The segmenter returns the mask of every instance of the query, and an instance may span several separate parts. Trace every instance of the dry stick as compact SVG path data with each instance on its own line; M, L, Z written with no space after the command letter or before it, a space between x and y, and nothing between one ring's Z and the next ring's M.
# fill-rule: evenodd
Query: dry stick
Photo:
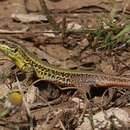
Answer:
M67 29L66 24L66 17L65 15L62 21L62 31L61 29L62 33L62 37L63 43L65 43L66 35L66 27Z
M43 101L46 102L46 103L52 111L54 108L50 105L50 103L47 101L43 97L39 96ZM45 81L43 79L39 79L33 82L33 83L30 85L31 87L34 86L34 84L38 83L39 81ZM38 96L38 95L37 95ZM53 112L54 112L54 111Z
M30 120L30 130L33 130L33 121L32 116L30 110L30 108L25 99L23 90L21 88L20 83L16 74L16 79L18 87L18 89L19 89L21 94L23 98L23 103L25 106L28 116Z
M61 113L60 116L57 116L50 126L50 129L48 128L50 130L53 128L57 121L59 121L60 124L62 129L65 130L66 130L62 122L59 118L61 117ZM47 101L42 97L38 95L36 95L40 97L39 98L45 102L46 102L46 103L53 112L54 113L55 113L54 109L48 101ZM44 79L39 79L35 81L29 86L33 87L32 86L40 81L44 81Z
M0 29L0 34L30 34L43 33L62 33L59 31L54 30L56 31L33 31L29 32L28 29L28 27L26 27L20 30L10 30L4 29Z
M91 126L91 129L94 130L95 129L93 116L92 110L91 101L89 101L89 118Z
M58 121L61 126L62 129L65 130L66 130L60 118L61 117L63 112L59 113L61 114L56 115L56 117L51 124L48 129L49 130L50 130L54 127L57 122ZM54 109L48 101L47 101L42 97L38 95L37 95L42 101L46 102L49 107L53 112L54 113L55 113ZM47 124L47 121L46 122Z
M24 4L26 12L29 13L30 12L27 6L27 4L28 0L24 0Z
M107 91L106 89L102 96L101 99L101 107L103 111L103 107L104 107L106 104L109 108L108 104L112 99L113 98L109 98L108 102L107 100L107 105L106 102L104 106L104 103L103 102L105 98L105 94L109 91L110 92L107 88ZM114 87L111 89L116 89Z
M115 56L115 57L119 62L120 63L129 69L130 69L130 66L128 65L120 59L118 54L116 55ZM120 74L122 74L121 72Z
M3 60L11 61L10 58L6 57L2 57L4 58L0 58L0 61Z
M115 15L117 8L116 0L110 0L110 3L112 7L112 10L110 11L110 15L112 19L113 19L113 18Z
M122 13L124 15L130 3L130 1L128 0L124 0L123 4L124 2L124 5Z
M39 0L42 8L43 13L47 15L46 16L49 22L52 26L55 32L56 31L60 31L60 29L58 25L54 19L51 15L50 10L48 9L44 0Z
M20 30L14 30L12 31L8 30L0 29L0 34L32 34L36 35L40 33L43 33L41 34L46 33L53 33L58 34L56 33L61 33L63 32L59 30L49 31L33 31L31 32L27 31L27 28ZM94 29L89 29L86 28L77 30L71 29L66 29L64 33L67 34L78 34L76 35L83 33L83 34L86 33L90 33L88 32L96 30Z
M27 32L26 29L27 28L20 30L15 30L13 31L0 29L0 33L3 34L7 33L5 34L11 34L15 33L20 34L18 33L22 34L20 33L26 33Z

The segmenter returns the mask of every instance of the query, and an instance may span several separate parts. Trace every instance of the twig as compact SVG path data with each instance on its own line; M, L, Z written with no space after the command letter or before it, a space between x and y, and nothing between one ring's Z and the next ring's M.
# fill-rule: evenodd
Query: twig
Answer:
M0 61L3 60L11 61L10 58L6 57L2 57L4 58L0 58Z
M88 108L89 116L90 117L88 117L90 121L91 127L92 130L94 130L95 129L93 116L93 114L92 110L93 112L92 108L92 104L91 99L88 103L89 109Z
M12 31L8 30L6 30L0 29L0 33L3 34L8 34L21 33L19 34L24 33L26 33L27 29L26 27L25 29Z
M27 4L28 0L24 0L24 4L26 12L29 13L30 12L27 6Z
M54 30L59 31L60 31L60 29L58 25L54 19L51 15L50 10L48 9L44 0L40 0L40 2L42 9L43 13L47 15L46 16L49 22L52 26Z
M55 125L58 121L59 122L61 126L62 129L65 130L66 130L60 118L62 116L63 112L62 112L57 115L56 116L56 117L51 124L48 129L48 130L52 130L52 129ZM43 97L39 96L41 100L42 100L47 103L47 104L49 107L53 112L54 113L55 113L54 109L49 102L44 99ZM47 124L47 121L46 122Z
M16 79L18 87L18 89L19 89L21 94L23 98L23 103L26 109L28 117L29 117L30 123L30 130L33 130L33 121L32 116L30 110L30 108L25 99L23 90L21 88L20 83L16 74Z
M124 15L130 3L130 1L128 0L124 0L123 4L124 2L124 5L122 13Z
M61 29L62 33L62 39L63 43L65 43L66 33L65 34L66 30L66 17L65 15L62 21L62 31Z
M50 126L51 127L47 129L50 130L53 128L57 121L59 122L63 130L66 130L61 120L60 119L60 118L62 114L61 112L60 114L55 117L57 118L55 118ZM39 98L43 101L46 102L46 103L53 112L54 113L55 113L54 109L48 101L47 101L42 97L38 95L36 95L40 97ZM35 81L31 84L31 86L39 82L40 81L45 81L43 79L39 79Z
M116 54L115 57L119 62L120 63L129 69L130 69L130 66L128 65L120 59L118 53L116 57ZM122 73L121 72L121 74L122 74Z
M34 31L30 32L28 31L27 33L26 29L19 30L15 30L13 31L0 29L0 34L28 34L26 35L31 34L32 34L36 35L40 33L42 34L47 33L53 33L57 34L58 33L62 33L62 31L55 30L53 31ZM78 34L76 35L83 33L83 34L88 33L95 30L96 29L89 29L86 28L82 29L78 29L80 30L74 29L67 29L65 32L66 36L68 34L76 34L74 35Z

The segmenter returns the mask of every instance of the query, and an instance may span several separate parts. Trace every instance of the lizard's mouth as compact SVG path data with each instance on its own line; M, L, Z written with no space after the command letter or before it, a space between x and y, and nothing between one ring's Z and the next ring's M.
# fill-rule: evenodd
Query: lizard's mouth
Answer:
M11 48L7 45L2 43L0 43L0 51L2 52L8 57L13 60L16 60L16 57L13 50L15 50Z
M0 51L1 51L7 55L8 55L8 54L10 51L10 49L7 45L0 43Z

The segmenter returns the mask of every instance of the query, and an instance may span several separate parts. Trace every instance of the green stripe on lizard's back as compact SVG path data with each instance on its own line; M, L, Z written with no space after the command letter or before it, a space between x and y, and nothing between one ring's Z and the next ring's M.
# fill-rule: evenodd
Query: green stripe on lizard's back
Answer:
M7 56L18 66L20 70L27 72L32 72L36 73L37 77L43 79L43 80L47 80L51 82L54 82L58 84L64 84L71 87L75 87L77 88L84 87L92 85L102 87L111 87L115 86L126 87L130 87L130 81L128 78L116 76L105 75L101 74L97 74L86 71L82 71L70 70L60 69L56 67L52 66L41 60L27 49L19 44L13 41L11 41L7 39L0 39L0 51L1 51Z

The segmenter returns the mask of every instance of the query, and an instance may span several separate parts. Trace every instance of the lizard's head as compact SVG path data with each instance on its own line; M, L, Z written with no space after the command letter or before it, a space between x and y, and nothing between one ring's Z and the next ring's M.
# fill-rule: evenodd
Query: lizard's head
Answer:
M21 53L18 45L14 43L12 43L12 42L5 39L0 39L0 51L1 51L6 55L13 60L17 59L18 57L19 59L21 54L19 53Z
M18 44L14 42L4 39L0 39L0 51L2 52L7 56L13 61L15 62L17 66L21 68L24 64L26 61L25 57L26 58L24 51L25 52L27 51L25 50Z

